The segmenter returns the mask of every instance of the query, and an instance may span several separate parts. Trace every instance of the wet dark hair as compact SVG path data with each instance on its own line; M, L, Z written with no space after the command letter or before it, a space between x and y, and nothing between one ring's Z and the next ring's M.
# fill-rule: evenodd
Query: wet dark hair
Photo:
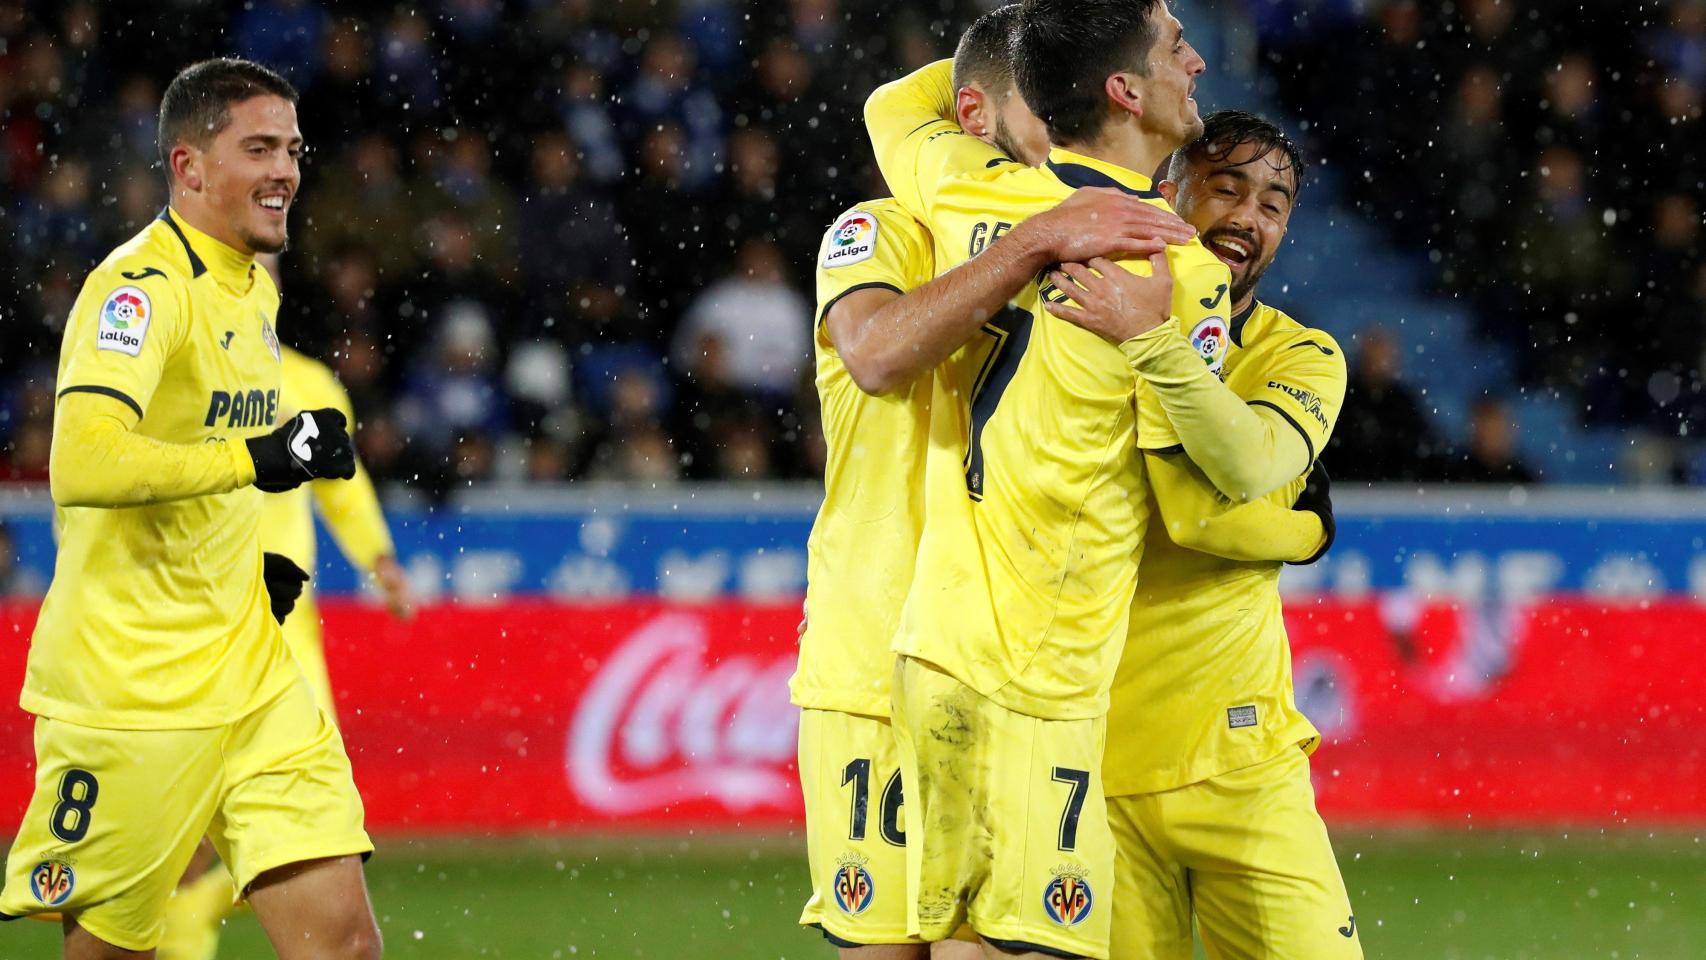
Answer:
M976 82L993 95L1004 96L1013 83L1012 42L1020 8L1019 4L1011 3L986 13L973 22L962 36L955 51L952 82L956 90Z
M180 142L204 147L230 124L230 105L258 96L269 95L281 97L295 104L299 98L296 89L279 74L260 64L238 58L216 58L192 64L178 73L168 86L161 100L157 134L160 157L169 181L171 177L170 153Z
M1025 0L1019 14L1013 49L1015 82L1030 109L1046 123L1052 143L1076 143L1096 138L1109 116L1105 86L1106 77L1125 70L1147 76L1150 51L1158 37L1151 18L1161 0Z
M1178 182L1184 176L1186 163L1194 159L1217 163L1222 162L1243 145L1254 144L1257 149L1252 160L1266 156L1275 149L1282 151L1300 189L1308 165L1298 145L1277 125L1257 115L1238 110L1223 110L1209 115L1203 119L1204 131L1200 137L1175 151L1163 167L1165 178Z

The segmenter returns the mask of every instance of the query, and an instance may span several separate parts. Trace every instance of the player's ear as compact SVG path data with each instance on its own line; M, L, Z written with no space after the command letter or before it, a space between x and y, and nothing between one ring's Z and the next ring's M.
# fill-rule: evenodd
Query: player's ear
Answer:
M985 98L983 91L974 85L969 84L958 89L956 96L956 118L961 128L966 132L976 137L985 137L988 133L988 122L984 112Z
M1156 187L1168 204L1176 208L1177 204L1178 186L1176 182L1169 179L1164 179L1159 182Z
M171 166L172 179L192 191L199 191L203 184L202 158L200 152L188 145L181 143L173 147L168 156L168 160Z
M1135 74L1118 72L1109 75L1105 80L1104 89L1110 101L1116 109L1129 113L1135 117L1140 117L1144 114L1141 81Z

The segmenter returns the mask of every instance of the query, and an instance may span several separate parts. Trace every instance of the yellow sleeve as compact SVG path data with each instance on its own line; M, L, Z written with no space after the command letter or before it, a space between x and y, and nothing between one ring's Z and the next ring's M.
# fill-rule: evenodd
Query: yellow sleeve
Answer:
M1289 509L1308 480L1302 475L1264 498L1238 505L1223 496L1186 455L1146 452L1145 457L1151 489L1170 538L1179 546L1237 561L1301 562L1315 556L1326 543L1326 529L1316 513Z
M135 506L227 492L253 483L253 464L245 446L218 441L188 444L164 442L136 432L160 382L166 363L182 343L186 327L178 293L171 279L157 270L140 280L119 277L122 259L92 273L74 306L64 337L50 456L50 491L58 506L103 507Z
M51 495L60 507L129 507L228 492L254 483L254 465L245 446L217 440L196 444L169 443L144 436L133 429L141 418L121 400L88 392L62 393L55 410L49 467Z
M1171 322L1119 345L1139 377L1139 447L1160 450L1173 445L1153 433L1145 434L1144 425L1157 421L1153 411L1143 412L1145 404L1157 404L1185 452L1221 492L1237 502L1248 502L1263 496L1305 472L1313 457L1303 437L1275 409L1248 405L1220 380Z
M1194 240L1188 244L1169 247L1169 266L1174 276L1171 310L1177 327L1211 373L1219 377L1230 343L1230 276L1227 267ZM1138 415L1139 447L1150 450L1172 449L1183 444L1178 432L1148 381L1140 381Z
M816 279L819 325L839 299L857 290L880 286L903 295L934 276L934 255L929 233L916 219L886 200L859 205L845 212L826 233L821 244Z
M953 59L944 59L877 88L865 103L865 121L880 171L897 201L912 215L927 222L937 186L945 177L985 169L999 162L1013 162L997 149L964 132L954 120L956 92L952 82Z
M394 548L375 488L365 468L358 462L355 476L349 480L315 480L310 486L327 526L341 550L352 565L365 573L371 573L377 560L383 556L394 554ZM293 398L317 407L332 406L342 412L354 430L356 418L347 392L331 372L316 362L303 378L314 380L311 391L305 389ZM302 384L290 383L287 388L302 388Z
M1343 353L1336 341L1322 331L1303 328L1293 332L1274 354L1268 375L1261 386L1251 395L1244 398L1248 403L1277 413L1307 442L1312 462L1325 447L1336 424L1346 390L1347 374Z

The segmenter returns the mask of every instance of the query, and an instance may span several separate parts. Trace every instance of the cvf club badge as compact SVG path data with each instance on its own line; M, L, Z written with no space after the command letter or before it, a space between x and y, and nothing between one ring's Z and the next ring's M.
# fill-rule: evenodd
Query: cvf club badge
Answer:
M75 888L76 879L74 869L68 861L56 858L42 861L31 870L29 880L32 893L43 904L49 906L59 906L67 901Z
M869 908L874 896L874 882L865 867L868 858L850 854L838 859L832 886L835 900L839 908L848 915L859 915Z
M1069 865L1054 868L1053 878L1045 888L1043 899L1045 911L1052 922L1062 926L1075 926L1089 916L1093 908L1093 892L1082 867Z

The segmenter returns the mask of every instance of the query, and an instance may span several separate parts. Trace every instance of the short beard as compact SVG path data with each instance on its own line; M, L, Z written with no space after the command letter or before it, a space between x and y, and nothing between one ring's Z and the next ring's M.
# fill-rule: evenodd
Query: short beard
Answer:
M276 242L250 234L241 235L243 242L255 253L282 254L288 247L288 232L284 237Z
M1004 123L1004 119L997 113L994 123L994 128L991 136L996 147L1008 157L1023 164L1027 162L1018 149L1009 127Z
M1247 273L1242 280L1233 283L1230 290L1230 300L1232 304L1240 303L1245 296L1253 292L1266 271L1272 264L1272 260Z

